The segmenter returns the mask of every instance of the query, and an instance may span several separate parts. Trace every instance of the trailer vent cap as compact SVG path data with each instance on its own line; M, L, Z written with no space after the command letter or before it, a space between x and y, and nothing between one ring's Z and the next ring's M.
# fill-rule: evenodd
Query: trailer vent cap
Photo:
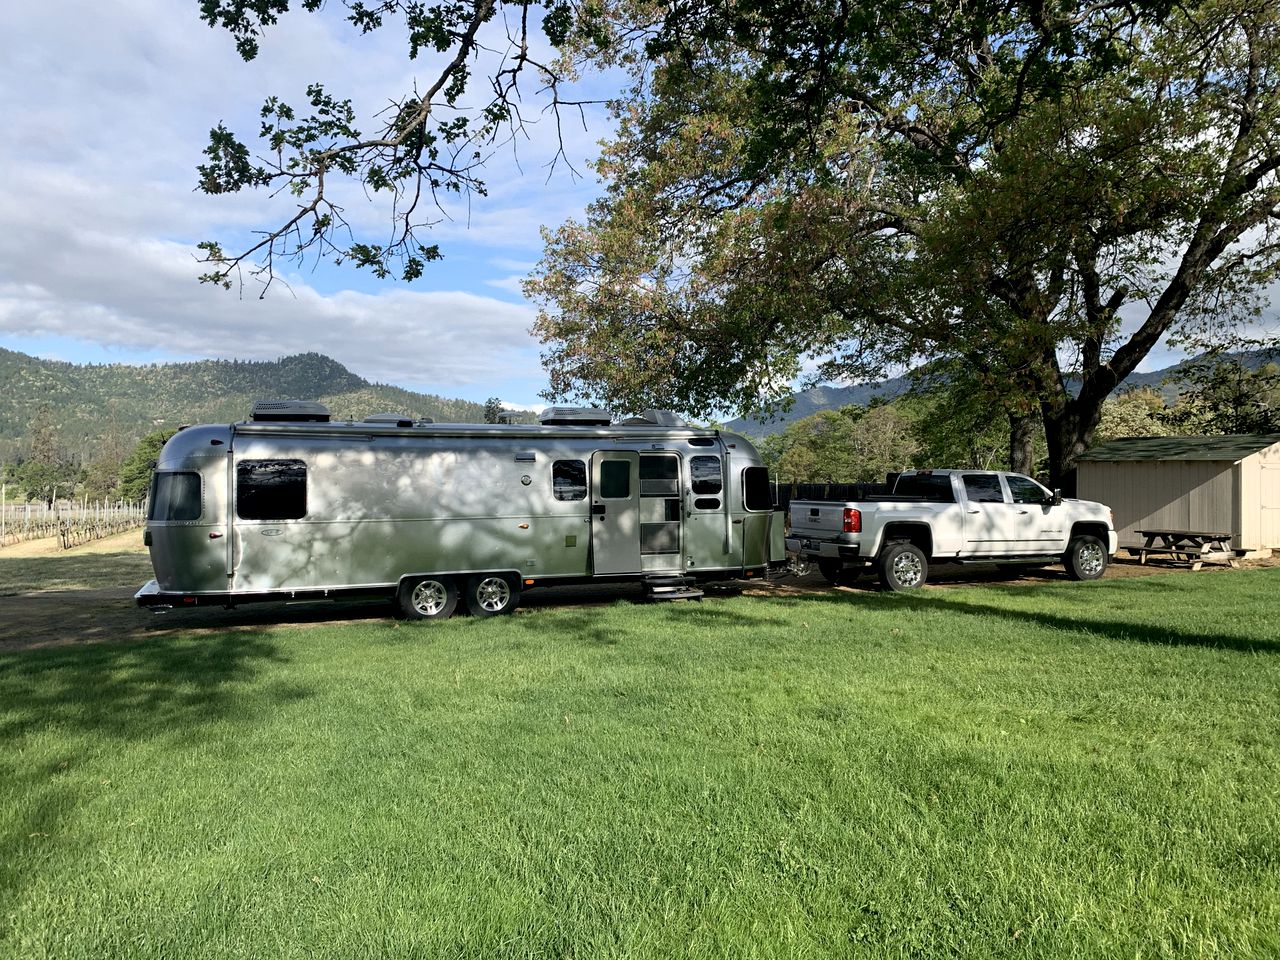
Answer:
M364 422L369 423L391 425L402 427L409 427L413 425L413 419L409 416L403 414L393 413L381 413L371 415L365 418Z
M327 407L317 401L287 400L259 400L252 405L251 420L255 422L309 422L326 423L330 422L330 412Z
M677 414L669 410L647 409L623 422L630 425L648 425L668 427L686 427L690 425Z
M586 408L562 406L553 406L545 409L539 414L539 422L545 426L609 426L612 422L612 416L610 412L597 408Z

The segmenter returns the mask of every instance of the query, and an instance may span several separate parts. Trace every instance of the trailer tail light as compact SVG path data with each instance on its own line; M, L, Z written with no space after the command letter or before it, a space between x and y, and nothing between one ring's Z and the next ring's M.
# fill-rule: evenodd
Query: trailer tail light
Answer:
M861 524L861 517L860 510L853 508L844 508L843 513L843 519L842 532L847 533L860 533L862 529Z

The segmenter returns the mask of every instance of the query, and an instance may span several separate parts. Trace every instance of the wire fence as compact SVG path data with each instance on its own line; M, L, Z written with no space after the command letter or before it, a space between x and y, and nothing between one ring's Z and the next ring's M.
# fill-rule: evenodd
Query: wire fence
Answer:
M0 547L38 539L58 538L63 549L142 527L145 523L145 504L119 501L58 501L51 506L44 503L14 503L0 502Z

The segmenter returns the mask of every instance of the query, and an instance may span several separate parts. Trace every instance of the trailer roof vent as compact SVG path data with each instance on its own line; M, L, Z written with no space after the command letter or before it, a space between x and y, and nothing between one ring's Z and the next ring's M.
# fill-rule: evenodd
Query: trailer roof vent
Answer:
M648 425L668 427L686 427L690 425L677 414L668 410L646 409L636 416L623 422L630 425Z
M612 424L612 416L610 412L597 408L586 408L562 406L553 406L545 409L539 414L539 422L545 426L606 426Z
M367 423L391 425L402 427L409 427L413 425L413 419L409 415L394 413L380 413L371 415L365 418L364 422Z
M259 400L252 405L251 420L255 422L309 422L326 423L330 421L330 411L322 404L315 401L293 400Z

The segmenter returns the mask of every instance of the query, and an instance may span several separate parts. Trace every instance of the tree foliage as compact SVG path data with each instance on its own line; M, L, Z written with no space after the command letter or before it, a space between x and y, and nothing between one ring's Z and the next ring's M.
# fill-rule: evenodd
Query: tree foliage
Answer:
M1170 432L1198 434L1259 434L1280 433L1280 365L1272 362L1251 370L1239 358L1211 348L1183 369L1182 376L1187 385L1176 406L1162 417L1163 423Z
M7 471L8 479L14 481L27 498L43 501L51 507L57 498L73 496L80 473L78 465L62 444L48 407L42 405L28 425L22 456Z
M138 443L121 465L119 487L121 497L131 503L142 502L148 495L152 476L160 453L164 445L177 431L173 429L159 429L146 434Z
M1106 398L1162 338L1197 328L1220 340L1258 308L1257 290L1277 273L1280 244L1280 23L1272 0L1216 0L1174 5L1166 2L862 4L709 1L667 10L631 95L619 107L620 130L600 164L608 188L582 224L571 222L548 234L544 259L526 291L544 304L535 329L545 343L553 396L576 396L624 407L653 402L691 411L713 405L754 409L788 394L792 381L817 359L816 377L871 375L884 364L945 357L960 360L1011 425L1013 467L1030 470L1037 422L1056 483L1093 439Z
M211 131L198 172L198 188L209 195L256 190L293 196L297 205L286 221L267 227L248 247L227 249L217 239L200 243L208 269L200 279L229 287L242 275L242 267L268 285L280 260L299 262L315 255L369 269L377 276L412 281L442 253L423 236L442 215L444 197L486 194L482 167L495 149L523 135L528 124L526 92L559 127L563 111L579 111L584 104L564 98L562 90L575 74L572 62L553 53L558 48L599 49L605 40L597 8L567 0L342 0L346 22L360 36L391 29L404 39L406 60L423 75L375 117L360 119L351 100L315 81L307 87L303 104L272 94L260 108L256 149L220 122ZM290 0L199 0L201 19L231 34L241 57L247 62L259 56L262 38L291 8ZM354 179L371 198L386 198L391 229L376 235L358 234L338 200L334 184ZM292 6L300 12L324 15L324 0L297 0Z
M910 418L894 405L879 405L868 408L850 405L836 410L826 410L792 423L784 430L765 439L761 445L762 455L775 477L784 482L801 483L838 483L879 481L890 471L903 470L913 464L919 446L912 435Z

